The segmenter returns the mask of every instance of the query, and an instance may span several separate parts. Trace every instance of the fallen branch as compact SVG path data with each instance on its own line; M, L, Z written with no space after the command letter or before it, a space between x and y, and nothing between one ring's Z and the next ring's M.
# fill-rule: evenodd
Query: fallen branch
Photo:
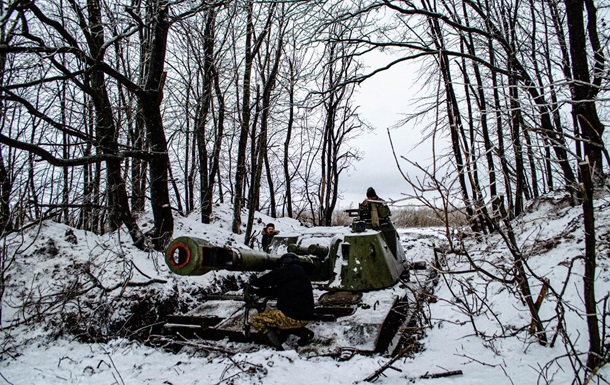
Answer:
M92 274L88 266L84 271L94 285L99 288L106 293L111 292L119 288L123 288L122 293L126 287L145 287L156 283L163 284L167 283L167 280L156 278L151 279L145 282L132 282L129 278L123 282L118 283L113 286L109 287L105 287L97 277Z
M381 375L384 375L383 372L388 369L392 369L397 371L401 371L401 370L392 366L392 364L401 358L406 356L413 348L413 344L403 348L387 362L372 374L364 380L368 382L373 382L377 380Z
M178 340L167 336L159 335L149 335L149 341L156 343L163 346L174 344L182 346L186 346L198 349L209 351L214 351L218 352L223 353L230 356L238 353L233 351L220 347L208 344L194 342L187 340L182 336L178 334L184 340ZM165 345L161 344L165 343Z
M425 379L430 379L446 377L454 376L459 375L463 375L463 374L462 370L456 370L454 371L449 371L440 373L436 373L432 374L427 373L421 376L420 377L420 378Z

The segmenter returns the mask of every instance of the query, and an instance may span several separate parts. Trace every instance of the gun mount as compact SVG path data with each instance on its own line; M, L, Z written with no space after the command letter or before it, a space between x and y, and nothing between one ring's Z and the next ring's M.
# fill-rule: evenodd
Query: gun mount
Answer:
M377 222L369 215L371 208L362 206L358 209L346 210L353 219L350 227L315 227L292 233L284 231L274 237L269 247L269 253L245 248L215 246L205 240L192 237L178 237L167 246L165 261L172 272L181 275L202 275L215 270L254 272L272 269L280 257L287 252L295 253L312 280L316 302L316 324L320 324L319 328L312 326L317 337L324 341L323 345L328 349L349 346L365 351L381 352L393 349L396 332L400 326L410 319L414 311L414 290L409 280L409 265L397 232L389 217L389 210L377 209ZM185 320L188 328L196 328L198 337L214 339L228 337L233 340L244 341L243 322L246 316L243 311L243 296L237 295L229 302L226 295L221 298L211 297L187 315L171 317L165 329L184 332ZM331 332L321 325L328 322L336 322L341 333ZM257 340L257 336L250 336L250 340Z

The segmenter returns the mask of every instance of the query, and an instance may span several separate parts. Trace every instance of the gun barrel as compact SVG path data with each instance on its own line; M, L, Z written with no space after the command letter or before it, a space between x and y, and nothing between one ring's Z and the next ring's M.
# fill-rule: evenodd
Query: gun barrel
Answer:
M215 246L202 239L191 237L178 237L171 242L166 249L165 262L173 273L181 275L202 275L214 270L249 271L263 271L273 268L278 257L261 251L237 248Z

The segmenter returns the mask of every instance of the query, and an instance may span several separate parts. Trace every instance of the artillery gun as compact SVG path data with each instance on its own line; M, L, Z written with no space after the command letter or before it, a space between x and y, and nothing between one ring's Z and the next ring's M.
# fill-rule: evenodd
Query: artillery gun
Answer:
M409 279L409 268L414 265L407 262L398 234L390 218L390 212L383 202L373 201L356 209L346 210L353 219L350 227L313 227L297 233L282 233L274 236L267 252L243 248L215 246L202 239L190 237L178 237L167 246L165 260L171 271L180 275L202 275L215 270L252 272L272 269L280 257L287 252L295 253L312 280L316 302L315 319L307 327L315 332L315 339L309 347L299 348L299 351L312 351L316 354L333 354L345 349L362 352L391 352L399 346L398 328L412 318L415 309L417 288ZM244 295L211 295L199 306L186 314L169 316L165 328L167 332L205 339L223 339L262 342L262 336L248 332L247 321L251 309L274 305L273 301L244 304Z

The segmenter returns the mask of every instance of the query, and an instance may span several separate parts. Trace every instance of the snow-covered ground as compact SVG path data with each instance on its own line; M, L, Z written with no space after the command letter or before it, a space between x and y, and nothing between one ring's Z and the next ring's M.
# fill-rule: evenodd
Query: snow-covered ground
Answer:
M102 236L71 229L57 223L45 222L41 226L28 228L23 234L13 234L5 240L5 289L2 305L2 352L0 364L0 384L308 384L332 383L338 385L361 383L389 361L391 357L354 355L349 361L326 356L305 357L292 350L277 352L264 346L219 342L196 342L176 353L138 341L139 333L133 326L159 323L159 315L187 309L196 304L200 295L231 285L237 289L242 281L237 273L213 273L200 277L175 276L165 267L162 253L145 253L132 247L125 232ZM588 344L582 293L583 259L572 259L583 255L584 242L580 207L569 207L558 197L547 197L534 203L526 214L513 223L520 249L527 259L531 272L529 282L535 297L543 284L533 276L548 278L551 289L540 309L547 335L553 346L541 346L528 331L531 319L526 306L519 299L517 285L492 282L483 274L474 273L463 255L447 254L444 268L461 274L443 274L422 317L427 323L421 351L395 361L375 382L379 384L421 383L426 384L570 384L574 379L573 361L577 358L566 349L562 334L555 336L558 324L556 294L562 294L566 333L584 363ZM217 206L213 225L198 224L197 215L177 221L174 236L188 235L208 239L218 245L240 245L244 239L230 232L231 213L228 206ZM610 198L596 200L598 247L596 293L599 301L609 293ZM471 258L488 272L499 275L513 258L500 236L496 234L477 240L466 240L466 248ZM445 244L442 229L400 229L400 235L411 260L434 260L433 246L442 248ZM302 226L298 221L285 218L273 219L258 214L261 229L264 223L273 222L280 231L297 231ZM607 365L601 369L593 383L609 383L610 371ZM423 380L422 375L443 373L461 370L461 375Z

